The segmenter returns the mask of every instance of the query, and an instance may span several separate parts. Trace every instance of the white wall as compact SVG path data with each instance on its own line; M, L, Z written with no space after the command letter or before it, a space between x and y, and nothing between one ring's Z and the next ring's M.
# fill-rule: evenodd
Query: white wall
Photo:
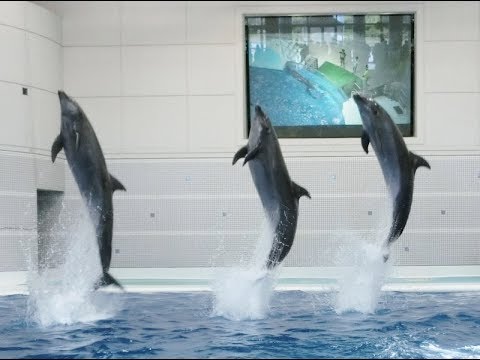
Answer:
M51 144L59 130L59 110L57 92L63 85L63 75L60 19L56 15L42 7L26 1L0 2L0 170L2 177L0 184L0 252L2 256L0 270L12 270L25 269L26 265L27 255L36 251L36 188L59 190L64 188L64 166L61 158L56 165L52 165L49 156ZM28 95L23 95L22 88L28 88Z
M432 170L419 169L411 215L404 233L393 248L396 265L478 265L480 260L477 215L480 211L480 69L480 4L476 2L283 2L38 2L56 11L62 18L64 89L80 102L93 124L107 157L109 169L128 188L126 193L115 193L115 221L113 267L157 267L226 265L247 255L259 234L263 215L248 169L230 166L232 155L244 142L244 97L243 14L393 11L417 11L416 45L417 65L417 137L406 139L410 148L425 156L432 165ZM357 234L373 234L381 220L386 193L378 165L373 155L364 155L358 139L282 139L281 144L292 178L310 190L313 200L301 200L297 237L286 266L335 266L334 254L339 244L358 240Z
M413 150L431 154L458 152L480 154L480 55L479 2L356 2L134 2L119 2L40 2L54 8L63 18L64 74L66 91L78 98L94 122L109 157L122 157L141 154L151 154L155 157L186 156L229 156L244 140L244 78L242 13L315 13L369 11L417 11L416 45L417 65L417 137L407 140ZM281 141L286 156L346 154L359 155L358 139L286 139Z

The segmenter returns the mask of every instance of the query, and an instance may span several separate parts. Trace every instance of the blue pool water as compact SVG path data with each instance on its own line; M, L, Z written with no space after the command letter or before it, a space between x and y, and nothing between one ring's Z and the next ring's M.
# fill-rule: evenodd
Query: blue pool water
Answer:
M333 305L334 293L290 292L273 292L270 301L270 308L264 318L257 320L232 321L213 314L213 294L205 292L140 294L95 292L97 306L110 307L110 315L66 325L40 326L28 311L28 297L23 295L0 297L0 358L236 358L435 358L480 358L480 293L383 293L374 314L364 314L357 312L337 313Z
M314 74L305 69L277 70L249 67L250 100L251 108L257 104L261 105L269 116L274 126L296 126L341 125L345 123L342 112L343 102L348 99L325 78L319 74Z

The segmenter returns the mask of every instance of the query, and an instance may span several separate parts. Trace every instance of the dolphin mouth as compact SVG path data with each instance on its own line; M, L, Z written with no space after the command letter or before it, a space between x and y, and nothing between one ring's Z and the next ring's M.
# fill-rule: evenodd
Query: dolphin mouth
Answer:
M255 105L255 112L256 116L265 117L265 114L262 109L259 105Z
M69 98L67 94L62 90L60 90L58 91L58 95L60 99L61 100L67 100Z
M263 110L260 105L256 105L255 108L255 117L257 121L261 124L262 128L267 129L269 129L269 123L267 119L267 116Z
M357 92L352 95L353 100L358 104L356 105L365 104L368 102L367 98L363 95Z

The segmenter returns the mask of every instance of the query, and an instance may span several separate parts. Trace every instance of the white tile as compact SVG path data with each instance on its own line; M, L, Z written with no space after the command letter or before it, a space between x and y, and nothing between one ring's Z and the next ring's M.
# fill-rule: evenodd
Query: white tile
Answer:
M62 7L63 41L63 46L82 46L105 45L120 45L121 37L120 4L116 1L79 1L77 2L65 2Z
M194 45L188 47L188 68L189 94L202 95L209 95L232 94L234 90L234 81L235 77L234 70L234 47L229 45Z
M480 59L479 42L429 42L425 43L425 88L426 92L475 92L480 91Z
M27 72L29 79L28 83L34 86L51 91L55 93L64 86L61 81L63 70L61 53L62 49L60 45L45 38L31 33L27 33L28 68Z
M186 34L185 17L186 9L186 2L167 1L163 2L141 1L124 1L122 4L122 44L131 45L158 44L181 44L185 42Z
M218 151L223 150L228 151L232 151L236 149L237 145L235 141L235 107L234 96L190 96L188 100L189 110L189 142L193 151Z
M235 22L234 11L234 7L232 2L216 2L212 4L205 4L193 2L189 2L187 10L187 41L195 43L232 43L235 41L234 26Z
M29 115L29 97L22 94L22 85L11 84L0 82L0 128L9 131L0 131L0 144L28 147L32 146L32 126Z
M63 158L63 153L59 156L58 156L52 165L51 156L37 156L35 159L36 185L37 189L57 191L65 191L65 180L66 166L68 169L68 164Z
M52 12L58 16L62 16L62 12L64 7L65 7L66 2L62 1L43 1L43 0L39 2L33 1L32 2L36 3Z
M25 28L29 31L48 38L58 43L62 42L61 41L61 21L59 17L52 12L48 10L29 1L27 1L26 3Z
M19 83L25 83L26 59L26 52L25 31L5 26L0 26L0 80L2 80Z
M2 24L16 27L24 29L25 25L25 7L26 1L0 1L0 24Z
M67 92L74 96L119 96L121 92L120 87L120 47L72 47L70 48L64 48L64 86Z
M122 133L124 141L123 151L128 153L147 152L163 152L178 151L182 152L186 151L187 146L186 111L186 98L182 96L167 97L123 98L123 112L122 110L124 128Z
M114 98L78 98L77 101L84 111L93 127L102 149L105 152L119 152L121 148L122 117L121 114L121 99L118 97Z
M125 95L181 95L186 93L186 50L185 46L165 46L128 46L122 48L123 76L123 87Z
M428 145L451 146L464 146L479 145L480 135L480 94L468 93L462 94L425 94L426 103L427 129L426 138Z
M61 114L58 95L45 91L31 88L29 90L29 94L34 137L33 144L34 148L50 151L54 141L60 132L61 120Z
M479 24L479 12L480 7L478 1L464 1L450 2L428 1L425 6L425 40L479 40L479 35L480 31Z

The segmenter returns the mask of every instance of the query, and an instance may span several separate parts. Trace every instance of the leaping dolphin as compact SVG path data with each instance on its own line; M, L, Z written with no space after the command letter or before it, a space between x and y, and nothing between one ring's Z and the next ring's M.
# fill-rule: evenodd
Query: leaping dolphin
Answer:
M124 186L113 176L108 172L104 156L94 131L87 117L79 105L63 91L58 91L61 108L61 131L53 143L51 151L52 162L54 162L57 155L63 148L69 165L84 201L89 211L90 217L94 224L103 272L102 276L95 285L96 288L113 284L122 288L118 281L108 273L111 260L113 217L112 195L115 190L126 190Z
M241 158L245 158L243 165L248 162L253 180L260 198L267 218L274 232L273 243L266 264L267 269L271 269L280 264L290 251L295 235L297 223L299 198L303 196L311 197L309 192L291 180L281 152L280 146L274 129L269 119L258 104L255 108L255 116L251 124L248 144L239 149L234 156L232 166Z
M413 194L415 173L418 167L424 166L430 169L430 165L424 158L409 151L399 130L387 112L372 99L357 93L352 96L357 105L360 113L363 125L363 130L361 141L364 151L368 154L368 147L371 143L381 167L388 190L393 203L392 225L386 240L386 253L383 260L388 261L388 246L400 237L406 225L411 207Z

